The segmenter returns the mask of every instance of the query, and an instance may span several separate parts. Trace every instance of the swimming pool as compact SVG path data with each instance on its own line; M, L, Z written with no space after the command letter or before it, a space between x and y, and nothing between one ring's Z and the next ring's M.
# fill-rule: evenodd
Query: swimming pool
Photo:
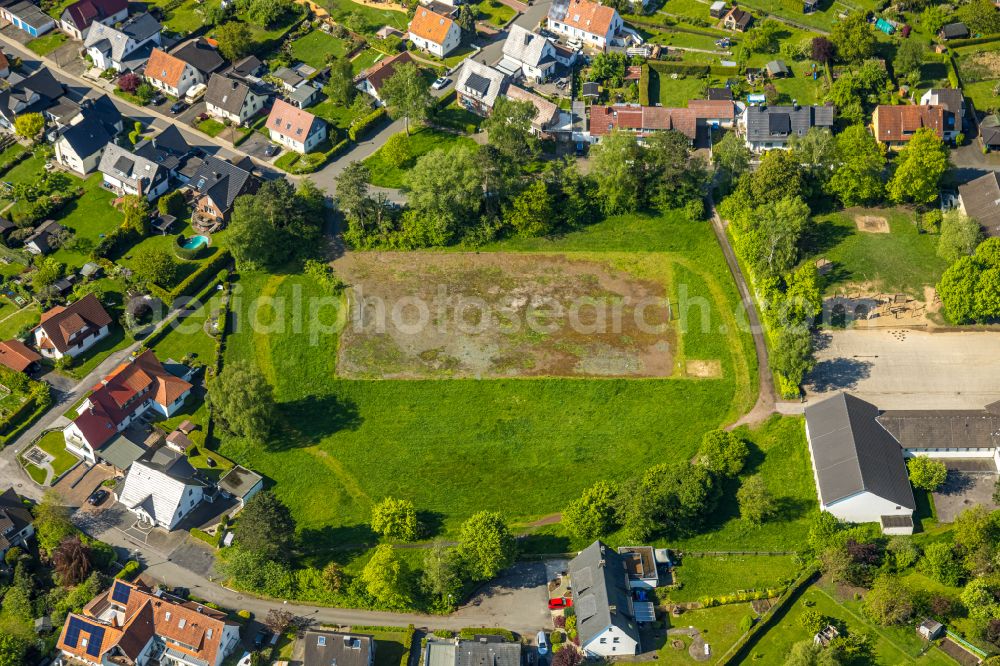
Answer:
M197 249L208 244L208 238L203 235L195 235L185 240L181 245L182 248L189 250Z

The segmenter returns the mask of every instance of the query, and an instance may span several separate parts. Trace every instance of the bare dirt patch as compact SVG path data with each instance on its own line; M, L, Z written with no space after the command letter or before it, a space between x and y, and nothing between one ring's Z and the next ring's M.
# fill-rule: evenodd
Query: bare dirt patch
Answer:
M863 215L859 215L854 218L857 227L859 231L870 233L890 233L890 228L887 219L879 216Z
M640 278L615 266L615 257L598 260L571 259L561 255L485 253L371 253L348 253L334 264L337 271L350 285L350 320L340 338L337 368L341 376L357 378L512 377L548 376L607 377L667 377L673 373L672 351L675 340L665 283L646 262Z
M720 360L688 360L684 363L687 376L702 378L717 378L722 376L722 368Z

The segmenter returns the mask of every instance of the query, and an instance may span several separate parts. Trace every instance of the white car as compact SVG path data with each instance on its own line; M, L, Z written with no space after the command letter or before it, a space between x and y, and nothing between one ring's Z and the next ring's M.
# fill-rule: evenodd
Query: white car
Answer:
M539 631L536 638L537 642L537 651L539 655L543 655L547 654L548 650L548 644L546 636L544 631Z
M451 79L447 77L438 77L432 85L432 89L436 90L440 90L446 87L450 82L451 84Z

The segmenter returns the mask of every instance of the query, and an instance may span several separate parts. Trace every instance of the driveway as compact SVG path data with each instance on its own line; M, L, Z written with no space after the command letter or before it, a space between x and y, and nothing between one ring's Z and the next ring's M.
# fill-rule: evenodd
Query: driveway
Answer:
M981 505L990 510L1000 508L993 500L994 488L998 477L997 473L981 472L970 472L958 471L951 469L945 483L937 492L933 493L934 504L939 522L950 523L963 511L976 505Z
M518 626L547 627L551 625L551 617L547 604L547 568L545 562L520 562L485 587L471 598L469 602L457 611L452 617L458 619L467 617L470 621L483 622L483 626L505 626L511 617L517 617L522 623Z
M88 468L85 464L80 464L68 473L57 483L53 487L67 506L74 507L85 507L85 510L97 511L112 502L107 498L100 507L92 507L86 504L86 501L94 491L105 481L113 477L112 469L104 465L97 465Z
M1000 398L1000 335L988 332L932 332L909 330L845 330L825 333L818 346L816 367L805 380L807 402L815 402L841 390L847 390L883 409L979 409Z
M285 151L281 149L277 150L269 156L264 153L268 148L275 145L261 133L254 131L248 137L240 146L241 150L254 158L264 162L272 162Z

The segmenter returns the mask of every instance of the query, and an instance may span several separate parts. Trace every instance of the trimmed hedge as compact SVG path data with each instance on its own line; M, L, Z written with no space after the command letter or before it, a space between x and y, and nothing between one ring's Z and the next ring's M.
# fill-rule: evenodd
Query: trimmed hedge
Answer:
M232 259L228 250L222 250L215 255L170 291L165 290L157 285L150 285L150 290L152 294L168 305L172 304L175 300L181 296L191 295L207 283L212 277L217 276L220 270Z
M356 141L359 136L363 136L374 124L378 122L386 115L386 111L384 107L380 107L366 116L356 119L349 128L348 135L352 141Z
M483 635L500 636L511 642L517 641L514 635L509 629L490 627L469 627L461 630L458 635L460 639L467 640L474 640L476 636Z
M175 239L175 245L174 250L176 255L180 258L186 260L195 260L205 252L207 251L208 247L207 243L202 244L194 248L189 249L183 246L183 242L186 237L182 234L178 234Z
M141 567L140 563L135 560L128 560L121 570L115 575L115 579L120 579L131 580L140 571Z
M679 62L652 62L648 65L658 73L673 74L679 74L691 76L707 76L710 71L710 67L706 65L695 64Z
M993 34L980 37L954 40L949 40L946 45L950 48L954 48L991 43L996 41L1000 41L1000 34Z
M706 607L710 607L770 598L780 596L781 589L766 589L764 590L745 591L727 595L714 596L704 597L699 600L702 605Z
M638 86L639 104L643 106L650 106L649 88L650 84L650 65L647 63L640 66L640 76Z

